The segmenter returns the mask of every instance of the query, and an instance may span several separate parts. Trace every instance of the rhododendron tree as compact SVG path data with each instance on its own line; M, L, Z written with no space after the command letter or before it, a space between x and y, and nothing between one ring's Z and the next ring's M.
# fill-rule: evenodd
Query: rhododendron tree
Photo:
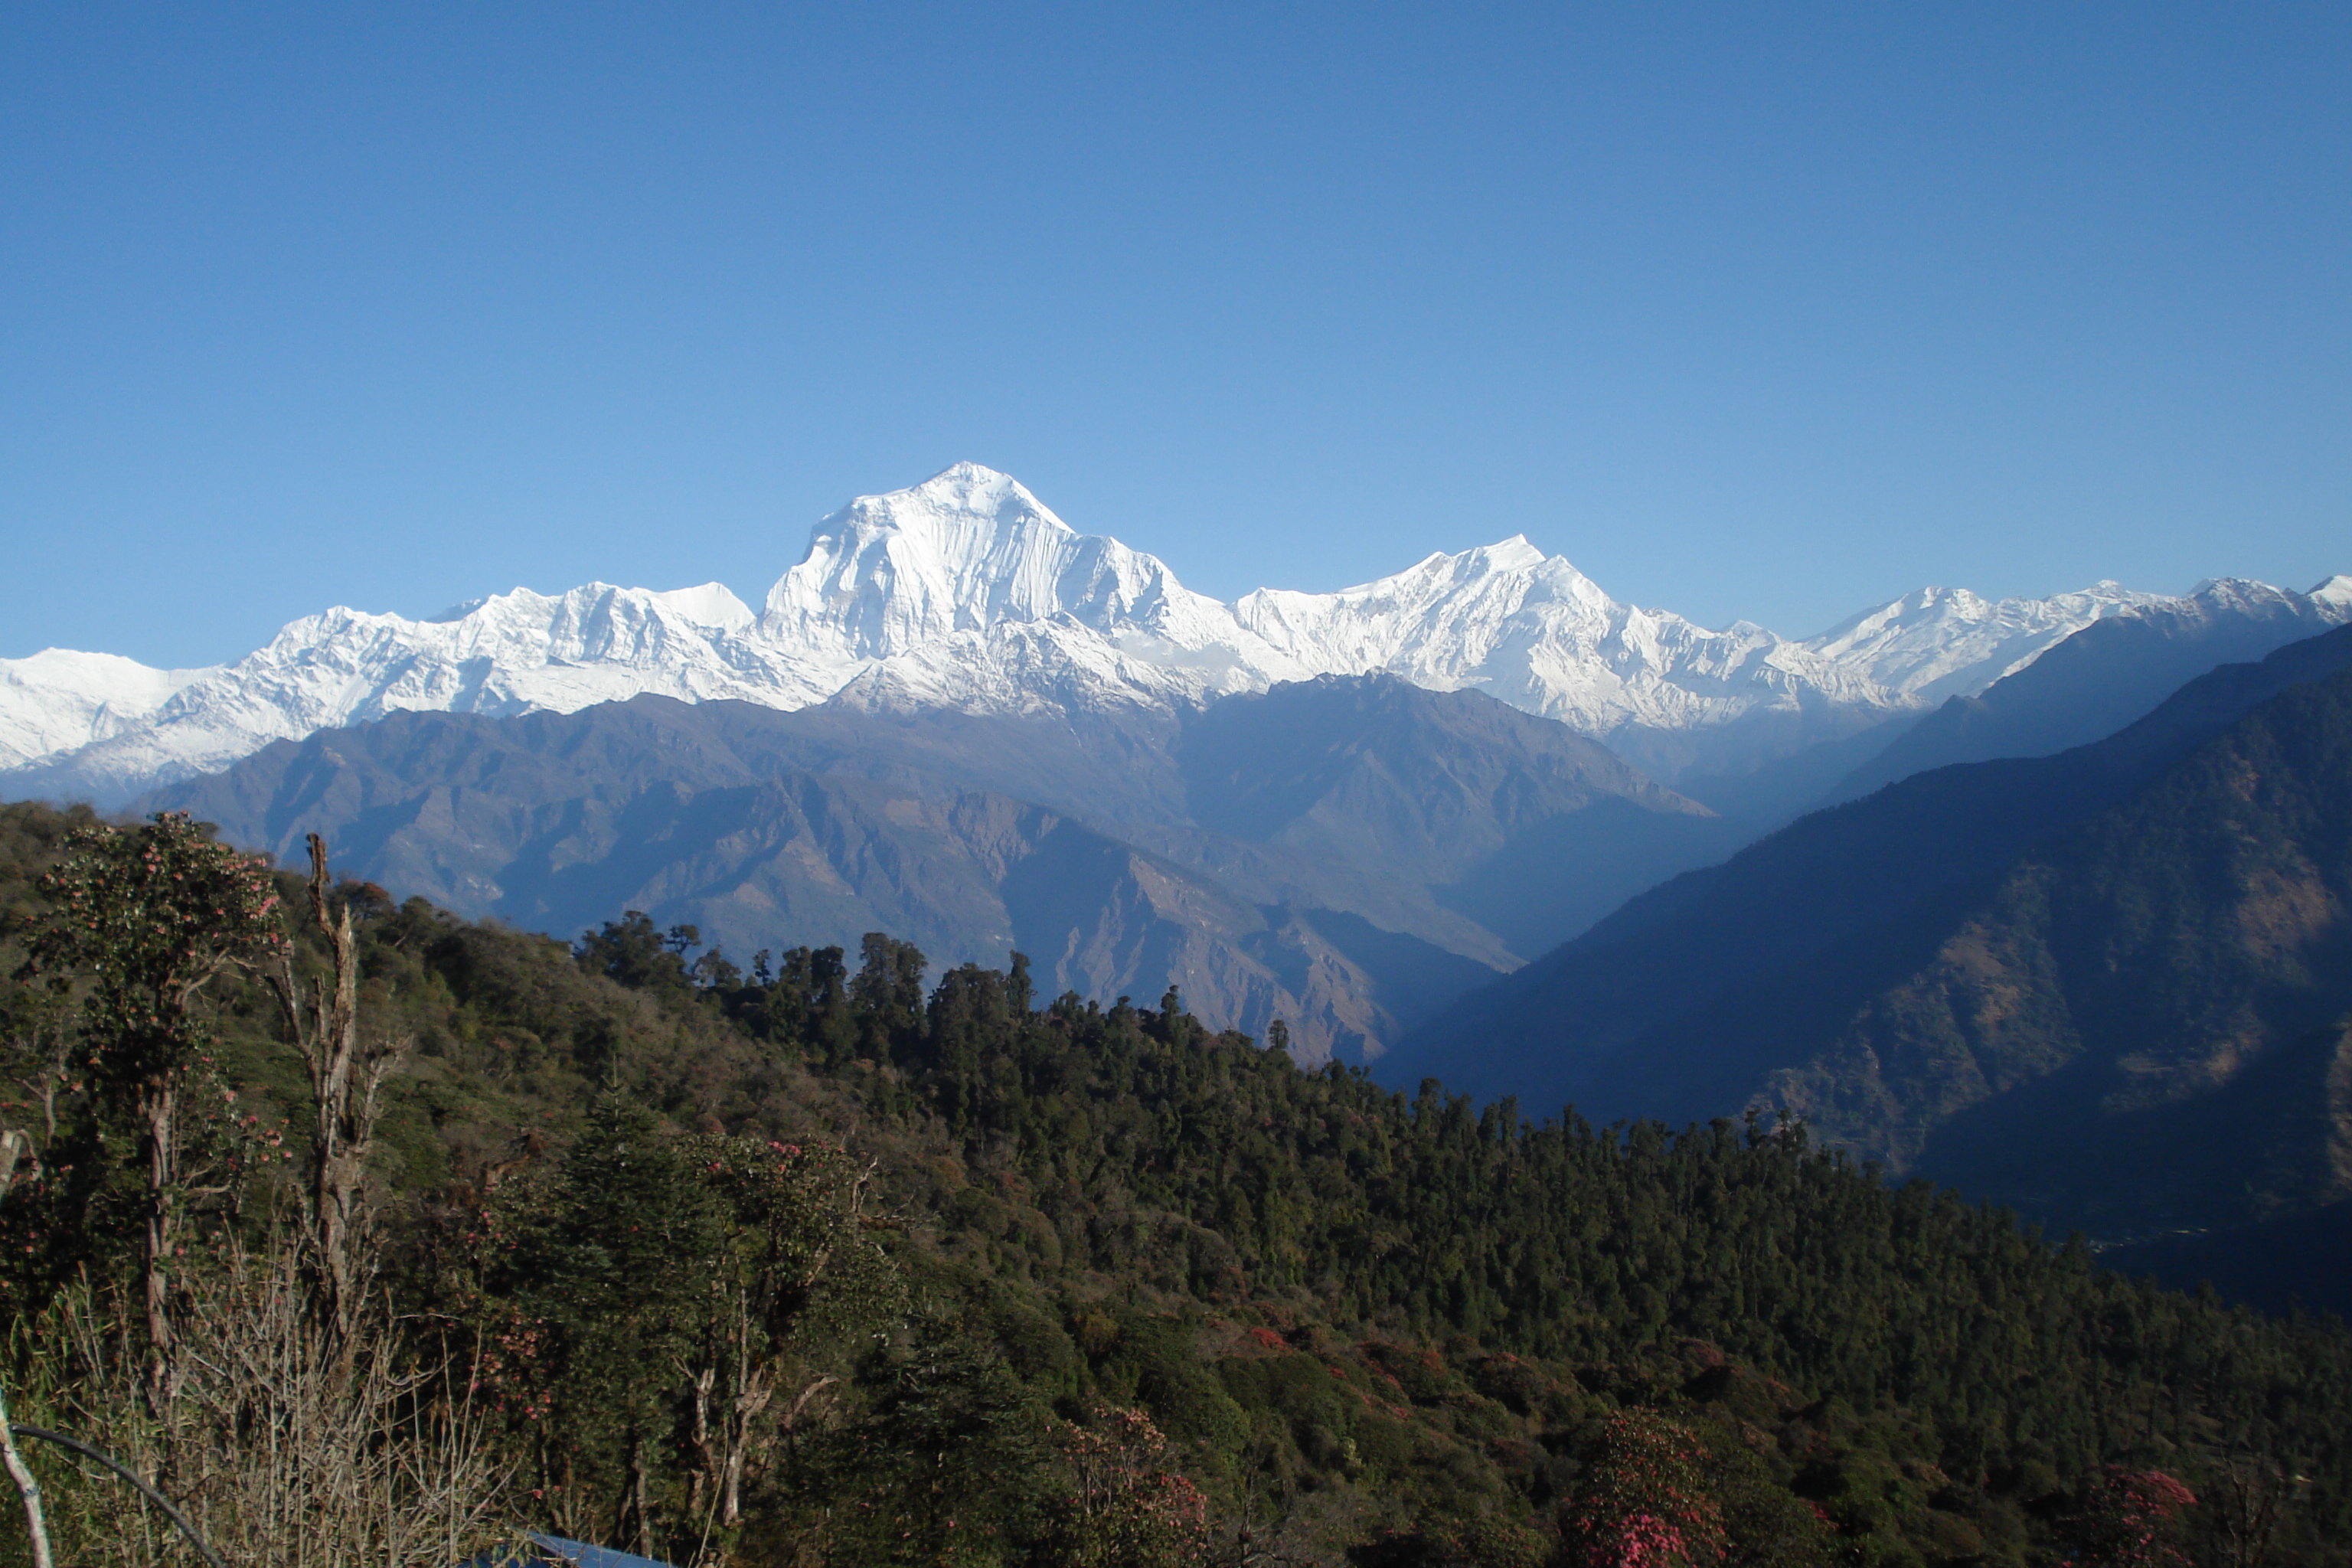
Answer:
M1074 1488L1066 1500L1052 1559L1071 1567L1149 1568L1201 1562L1208 1551L1206 1498L1182 1473L1171 1444L1144 1412L1097 1405L1081 1423L1055 1423L1052 1441L1070 1470Z
M2106 1568L2174 1568L2189 1562L2180 1543L2183 1517L2199 1500L2183 1482L2160 1470L2106 1467L2085 1480L2078 1510L2067 1520L2066 1533L2077 1550L2077 1562Z
M722 1245L712 1263L710 1312L690 1365L692 1395L689 1446L696 1458L688 1510L713 1514L721 1528L739 1522L746 1466L769 1433L787 1441L810 1404L840 1380L816 1369L812 1357L884 1313L897 1295L897 1279L886 1257L863 1229L865 1203L875 1163L821 1143L788 1143L745 1136L698 1135L680 1142L681 1159L717 1199Z
M746 1479L846 1368L851 1342L898 1307L896 1277L861 1213L872 1164L835 1146L714 1134L674 1137L644 1105L608 1093L559 1161L525 1171L499 1186L467 1237L477 1287L468 1310L486 1339L481 1390L521 1443L542 1515L579 1535L629 1542L648 1556L669 1542L722 1534L740 1521Z
M1689 1433L1649 1411L1624 1411L1612 1416L1582 1450L1582 1472L1559 1513L1565 1560L1576 1568L1710 1568L1725 1560L1726 1540L1719 1511L1703 1488L1704 1448Z
M184 1092L191 1076L206 1063L215 1036L197 1000L224 972L274 960L286 947L268 862L218 843L184 813L164 813L134 829L87 826L69 835L67 858L38 882L51 910L32 935L27 972L60 993L81 990L79 1034L90 1084L107 1108L135 1128L142 1184L141 1290L150 1356L148 1391L151 1402L167 1402L174 1386L171 1273L190 1195Z

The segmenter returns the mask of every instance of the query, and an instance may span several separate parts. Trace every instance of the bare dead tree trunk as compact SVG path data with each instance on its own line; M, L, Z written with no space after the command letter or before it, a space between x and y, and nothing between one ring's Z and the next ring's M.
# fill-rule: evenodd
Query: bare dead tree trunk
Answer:
M738 1445L729 1456L725 1484L722 1522L730 1526L740 1520L740 1493L749 1444ZM841 1383L838 1376L828 1374L817 1377L799 1393L783 1413L779 1423L779 1437L789 1444L800 1418L812 1401L826 1388ZM772 1386L761 1391L758 1404L762 1409L772 1396Z
M715 1491L719 1464L714 1443L710 1417L713 1393L717 1383L720 1352L716 1345L706 1342L706 1352L699 1365L692 1369L693 1419L689 1443L696 1455L696 1466L689 1477L686 1513L690 1517L701 1511L706 1493Z
M2276 1524L2283 1478L2270 1460L2248 1455L2234 1455L2223 1464L2219 1480L2208 1492L2208 1503L2217 1509L2221 1525L2217 1560L2231 1568L2259 1568L2266 1561Z
M57 1130L57 1093L61 1072L54 1069L43 1074L37 1089L43 1112L44 1127L44 1149L55 1142Z
M37 1043L45 1033L48 1042L48 1060L35 1076L16 1080L41 1105L43 1130L37 1152L44 1152L57 1140L58 1100L60 1086L68 1080L68 1065L70 1059L69 1037L66 1029L52 1021L36 1027L26 1043Z
M353 1243L366 1155L372 1138L373 1081L355 1096L354 1069L358 1054L357 967L349 909L331 919L328 904L329 871L326 847L321 837L313 833L308 839L310 861L310 906L313 921L329 941L334 972L331 984L314 988L312 1029L299 1037L315 1093L317 1123L311 1171L311 1194L324 1314L339 1333L347 1328L360 1292Z
M327 845L320 834L308 835L310 865L309 908L311 921L325 938L331 961L332 978L307 988L296 978L290 947L279 973L267 977L305 1063L314 1096L315 1119L307 1218L320 1320L343 1352L355 1342L368 1282L366 1168L378 1116L382 1084L407 1051L406 1038L380 1038L363 1045L359 1026L357 996L359 964L349 908L332 910Z
M719 1519L721 1524L730 1528L740 1521L741 1489L755 1427L774 1397L776 1368L754 1355L751 1341L753 1330L747 1303L737 1315L734 1352L734 1388L725 1412L724 1459ZM788 1440L793 1424L814 1394L835 1379L826 1376L801 1394L783 1417L782 1435Z
M0 1129L0 1196L4 1196L18 1184L38 1180L43 1173L40 1155L47 1143L36 1148L29 1134L12 1129Z
M33 1568L52 1568L51 1548L43 1510L40 1487L16 1444L14 1426L5 1405L5 1395L0 1395L0 1457L17 1489L25 1509Z
M177 1215L174 1199L179 1177L176 1082L169 1075L142 1086L137 1109L145 1128L148 1170L142 1254L142 1295L149 1345L147 1391L151 1408L163 1416L175 1391L175 1333L170 1312L171 1261L177 1245Z
M6 1405L4 1393L0 1393L0 1458L19 1493L25 1510L33 1568L52 1568L51 1550L38 1482L16 1447L13 1421ZM11 1129L0 1130L0 1197L18 1184L18 1165L30 1155L30 1139L26 1133ZM37 1177L39 1167L36 1158L25 1179Z
M649 1478L642 1432L633 1429L630 1452L632 1480L630 1504L635 1515L637 1555L651 1558L654 1550L650 1513Z

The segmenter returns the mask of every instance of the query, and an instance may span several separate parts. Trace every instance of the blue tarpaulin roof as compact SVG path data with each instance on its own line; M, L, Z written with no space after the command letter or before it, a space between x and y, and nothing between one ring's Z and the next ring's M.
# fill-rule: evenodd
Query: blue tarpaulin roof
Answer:
M475 1559L461 1568L540 1568L543 1565L554 1565L558 1568L673 1568L670 1564L635 1554L534 1531L526 1536L534 1550L529 1552Z

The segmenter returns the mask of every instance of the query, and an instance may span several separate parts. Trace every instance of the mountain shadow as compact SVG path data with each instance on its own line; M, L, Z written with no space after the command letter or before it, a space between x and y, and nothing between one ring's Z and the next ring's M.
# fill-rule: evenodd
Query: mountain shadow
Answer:
M2352 1202L2345 1202L2249 1226L2156 1236L2107 1247L2098 1254L2101 1263L2123 1273L2150 1276L2166 1288L2195 1292L2209 1286L2224 1299L2281 1316L2300 1310L2352 1319Z

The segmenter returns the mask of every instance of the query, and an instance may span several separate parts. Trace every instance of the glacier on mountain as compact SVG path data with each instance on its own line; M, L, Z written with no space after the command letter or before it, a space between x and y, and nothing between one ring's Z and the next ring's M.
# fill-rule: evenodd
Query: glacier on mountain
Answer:
M1077 533L1011 477L965 462L908 489L857 499L817 525L805 556L778 580L757 615L720 584L661 593L594 584L555 596L517 588L420 621L340 607L289 624L268 646L228 666L159 672L115 657L53 649L0 665L0 790L120 803L156 784L218 769L270 743L412 709L499 714L578 709L651 692L690 701L734 699L787 710L829 700L871 708L1029 712L1175 709L1314 675L1388 672L1435 690L1472 688L1602 740L1661 776L1738 769L1798 746L1979 690L2091 621L2144 607L2284 595L2321 627L2352 618L2352 579L2336 577L2306 596L2242 582L2204 584L2186 602L2104 584L2051 598L1990 601L1961 590L1927 589L1859 615L1815 637L1791 640L1745 622L1719 630L1614 600L1562 557L1548 556L1522 537L1423 561L1394 576L1323 595L1262 588L1229 605L1186 589L1163 563L1106 536Z

